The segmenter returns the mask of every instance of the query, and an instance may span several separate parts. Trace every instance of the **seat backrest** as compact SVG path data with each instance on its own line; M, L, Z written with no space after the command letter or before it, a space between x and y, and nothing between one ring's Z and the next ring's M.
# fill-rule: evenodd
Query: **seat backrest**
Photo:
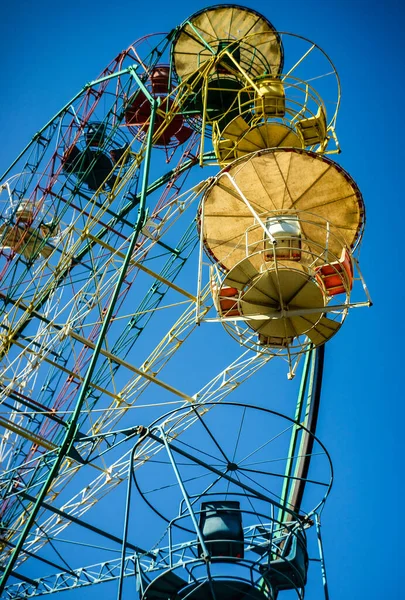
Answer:
M297 121L297 128L302 135L306 146L309 146L317 144L322 144L326 138L327 129L326 116L322 106L319 106L317 113L311 117Z
M268 116L281 117L285 115L285 96L284 87L282 81L278 79L267 76L256 81L256 84L259 91L255 93L255 111L259 114L264 114Z
M344 247L341 254L340 260L331 263L327 263L321 266L316 268L316 276L320 277L320 281L325 287L326 291L329 296L332 296L351 291L353 284L353 279L354 275L352 259L349 251Z
M306 541L304 535L298 531L290 533L285 543L281 557L271 561L269 570L265 577L269 581L272 586L278 590L285 590L304 587L306 583L308 566L308 556L306 548Z
M297 215L279 215L270 217L266 221L266 227L269 231L272 236L276 238L278 237L282 238L291 237L299 237L301 234L301 229L299 221Z
M243 557L244 537L240 507L240 503L236 501L211 501L201 503L200 524L200 529L211 556L218 557Z

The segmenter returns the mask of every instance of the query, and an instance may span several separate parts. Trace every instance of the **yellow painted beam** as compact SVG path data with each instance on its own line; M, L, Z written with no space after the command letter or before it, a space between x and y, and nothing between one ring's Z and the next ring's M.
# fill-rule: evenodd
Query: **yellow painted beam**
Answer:
M36 444L48 450L54 450L58 447L51 442L48 441L44 438L13 422L6 419L0 417L0 426L21 436L35 444Z
M130 371L158 385L164 389L176 395L189 402L194 402L193 398L150 374L137 368L131 364L108 351L101 348L100 353L107 358L116 363L126 368ZM82 336L70 329L68 330L64 330L66 334L90 348L95 349L95 344Z
M167 279L163 277L157 273L146 267L138 261L132 261L131 264L135 266L155 279L163 283L169 287L182 294L189 299L196 302L196 297ZM104 248L108 250L113 254L123 259L125 258L125 255L100 239L96 237L89 233L85 235L89 239L97 243Z

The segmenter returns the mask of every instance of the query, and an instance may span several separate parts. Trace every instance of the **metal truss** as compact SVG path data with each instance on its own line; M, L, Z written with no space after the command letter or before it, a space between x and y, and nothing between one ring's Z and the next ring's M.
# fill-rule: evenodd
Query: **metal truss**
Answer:
M23 551L29 550L30 553L36 553L46 542L43 537L44 531L48 537L58 536L71 522L68 516L81 516L97 502L110 492L127 478L129 451L109 466L106 470L90 483L78 494L60 508L67 516L54 515L50 517L41 524L41 528L32 534L33 539L28 540ZM270 361L274 357L266 355L254 354L250 351L246 351L189 399L198 399L199 404L207 402L213 403L222 401L235 389ZM136 467L140 467L146 461L159 452L161 448L160 444L152 443L143 447L143 454L136 457ZM195 419L195 414L192 414L188 422L183 422L178 428L178 436L192 425ZM71 470L66 473L67 477L73 474ZM79 465L74 468L75 473L80 466ZM63 477L58 483L59 486L63 481Z
M135 578L140 566L144 572L153 573L169 567L168 553L169 547L156 547L149 556L138 552L125 555L122 570L122 558L116 558L76 569L69 572L64 571L41 577L31 581L21 581L5 588L4 597L8 600L18 600L58 593L59 592L80 589L99 584L117 581L121 578ZM310 557L311 562L318 565L321 571L323 588L326 600L329 599L322 540L320 514L313 514L319 555ZM263 527L245 527L244 534L248 550L250 546L257 546L260 541L263 531ZM171 568L184 564L186 554L190 547L190 543L174 545L171 553L177 555L177 563L172 561ZM268 539L263 538L261 543L268 544Z

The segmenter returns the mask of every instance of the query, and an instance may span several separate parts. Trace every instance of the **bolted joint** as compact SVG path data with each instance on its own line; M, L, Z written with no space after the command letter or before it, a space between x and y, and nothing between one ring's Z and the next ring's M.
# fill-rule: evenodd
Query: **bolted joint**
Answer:
M141 425L135 428L135 433L141 438L146 437L149 433L149 428Z

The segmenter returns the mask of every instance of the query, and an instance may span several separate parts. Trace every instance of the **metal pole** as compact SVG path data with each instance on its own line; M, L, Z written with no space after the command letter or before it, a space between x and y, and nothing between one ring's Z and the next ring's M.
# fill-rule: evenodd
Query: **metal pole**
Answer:
M203 233L204 221L205 203L203 200L201 204L200 223L200 230L199 253L199 258L197 286L197 290L196 313L196 323L199 324L200 322L201 293L202 281L202 275L203 253L203 247L204 231Z
M324 592L325 600L329 600L329 595L327 578L326 571L324 556L322 539L321 534L320 516L316 513L315 516L315 521L317 536L320 559L322 577Z
M137 444L135 444L131 452L129 460L128 469L128 481L126 499L126 503L124 517L124 526L122 539L121 560L119 578L118 587L117 600L122 600L123 584L125 566L125 558L127 542L129 521L129 511L131 498L132 484L132 468L134 456L137 446ZM135 553L135 558L137 558L137 553ZM138 564L139 568L141 566Z
M303 421L305 429L302 434L299 447L298 454L299 458L295 466L294 476L296 480L290 491L288 501L293 511L299 513L305 489L305 481L308 475L313 447L320 405L324 364L325 348L325 344L311 351L311 370L310 379L308 383L307 402L306 410Z
M173 469L175 473L177 480L185 501L192 521L194 526L200 543L203 551L203 555L206 560L210 556L200 529L197 522L196 517L191 504L189 497L185 488L180 474L168 443L164 432L161 426L157 427L160 432Z
M283 505L286 506L291 486L291 476L294 464L293 463L293 459L297 444L299 431L301 431L297 425L294 425L291 435L290 444L288 454L288 460L286 465L285 476L281 496ZM305 389L306 389L309 370L310 359L314 350L309 351L311 352L307 352L299 389L298 398L294 420L299 424L304 400ZM278 516L278 521L283 522L285 514L284 509L279 511Z

